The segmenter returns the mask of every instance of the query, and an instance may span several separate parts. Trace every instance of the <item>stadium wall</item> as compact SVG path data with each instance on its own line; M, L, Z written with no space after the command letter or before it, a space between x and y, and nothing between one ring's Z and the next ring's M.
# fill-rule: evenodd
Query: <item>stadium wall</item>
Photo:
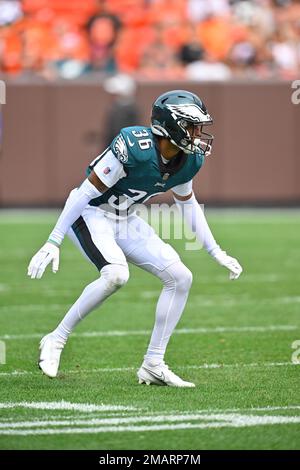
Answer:
M214 119L212 132L215 136L214 150L195 180L194 188L199 200L212 204L299 204L300 197L300 106L291 103L292 88L289 82L213 83L202 84L177 82L145 83L138 85L137 100L142 124L148 125L152 101L162 92L176 88L189 89L202 97ZM60 206L71 189L83 180L85 167L103 148L105 115L109 106L109 97L98 83L67 82L50 83L41 81L36 83L12 82L7 84L6 104L2 106L4 128L0 162L0 203L1 207L22 206ZM167 194L161 201L170 200Z

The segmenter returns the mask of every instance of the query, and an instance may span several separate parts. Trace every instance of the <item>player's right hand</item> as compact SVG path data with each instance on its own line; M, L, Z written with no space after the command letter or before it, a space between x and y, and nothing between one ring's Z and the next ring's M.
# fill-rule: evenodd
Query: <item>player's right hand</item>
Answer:
M57 273L59 266L59 247L50 242L46 242L44 246L34 255L29 264L28 269L28 275L33 279L37 278L37 280L41 278L48 264L52 263L52 269L53 273Z

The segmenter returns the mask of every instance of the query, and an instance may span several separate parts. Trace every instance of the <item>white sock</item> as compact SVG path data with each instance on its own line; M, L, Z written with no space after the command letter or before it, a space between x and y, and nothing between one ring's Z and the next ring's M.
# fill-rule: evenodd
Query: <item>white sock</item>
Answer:
M128 266L110 264L105 266L101 270L101 277L87 286L86 287L78 299L69 310L57 327L52 333L54 335L59 339L65 342L70 334L78 323L94 309L99 306L102 302L127 282L129 275Z
M186 268L182 262L178 261L167 268L158 275L162 279L164 286L158 301L156 311L156 318L149 346L146 355L144 356L145 362L155 365L163 361L167 345L172 334L181 316L185 306L192 281L192 273Z

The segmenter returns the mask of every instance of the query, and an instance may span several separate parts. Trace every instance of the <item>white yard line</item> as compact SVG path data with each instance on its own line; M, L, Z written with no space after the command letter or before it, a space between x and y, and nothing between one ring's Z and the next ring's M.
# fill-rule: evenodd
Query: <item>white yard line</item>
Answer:
M0 283L0 292L6 292L10 290L10 288L8 284L6 284Z
M65 416L60 420L58 415L53 414L49 420L44 416L36 419L15 421L6 419L0 420L0 435L13 435L17 436L73 434L93 434L109 432L137 432L160 431L170 431L194 429L229 428L239 428L268 425L293 424L300 424L300 416L266 415L255 415L254 412L273 411L300 410L300 405L248 408L244 409L240 408L223 410L196 410L192 412L177 412L173 410L168 413L151 412L124 406L87 404L83 403L62 402L32 402L0 403L0 409L7 409L26 408L42 410L64 410L88 413L106 412L118 410L119 414L115 416L103 414L98 417L87 415L80 417ZM124 410L128 412L126 416Z
M0 403L0 409L13 408L27 408L31 409L52 410L72 410L83 412L106 411L127 411L136 410L135 407L108 405L101 405L78 403L73 403L67 402L63 400L59 402L14 402Z
M174 368L183 370L190 369L214 369L233 368L237 368L276 367L286 367L290 366L295 367L299 367L299 364L295 364L291 362L267 362L263 363L252 363L220 364L216 363L193 365L179 365ZM139 367L126 367L112 368L107 367L103 368L85 369L65 370L64 373L67 374L78 374L83 373L85 374L121 372L127 372L136 371ZM41 375L41 372L37 370L38 371L22 371L0 372L0 377L12 376L35 375Z
M181 422L177 424L171 424L129 425L120 425L116 424L90 427L75 427L55 428L51 427L40 429L14 429L12 425L9 429L0 429L0 435L17 435L21 436L38 435L73 434L93 434L109 432L137 432L160 431L171 431L191 429L226 428L238 428L267 425L290 424L300 424L300 416L261 416L233 414L229 415L225 414L212 414L202 416L195 418L206 422L193 423L187 422ZM186 416L164 416L165 421L184 421ZM139 417L136 417L135 423L139 422ZM52 426L50 421L47 426ZM72 421L68 426L72 425Z
M0 312L4 314L13 311L23 312L32 311L49 310L49 309L54 310L66 309L66 307L70 304L57 304L49 303L48 305L44 303L45 304L27 304L0 306Z
M216 296L208 297L209 296L193 295L189 301L189 305L206 308L213 307L225 308L238 306L255 305L279 305L300 304L300 296L289 296L268 298L252 299L245 297L238 297L224 298ZM70 307L71 302L57 304L49 302L51 303L33 304L24 304L4 305L0 306L0 312L4 314L8 314L12 312L32 312L50 310L65 311ZM139 294L139 299L141 302L145 299L157 299L161 290L156 291L144 291ZM128 294L128 298L130 298L130 294ZM44 293L47 294L47 289Z
M115 412L112 414L119 418L124 416L129 417L135 417L137 412L144 413L144 417L149 418L149 417L162 416L165 418L173 415L182 417L199 415L200 418L203 414L218 415L226 413L226 417L229 414L239 414L253 412L300 410L300 404L281 406L250 407L242 408L225 408L227 409L214 408L193 410L193 414L189 411L173 410L169 412L162 413L161 411L152 411L148 412L144 409L129 406L105 404L98 405L89 403L78 403L66 402L63 400L58 402L0 402L0 409L9 409L22 408L43 410L66 411L74 411L82 413L88 413L85 415L81 415L81 419L90 419L90 413L107 412ZM60 416L56 414L54 415L50 415L49 422L60 417ZM15 418L0 418L0 422L8 421L13 421ZM73 419L72 417L66 416L61 419ZM129 416L130 412L134 414L134 416ZM38 418L36 422L40 421Z
M139 423L148 422L152 423L167 422L190 421L200 420L210 420L215 419L210 415L202 414L202 413L200 414L186 414L172 415L164 414L156 416L149 415L109 418L96 418L88 419L84 418L80 419L67 418L62 420L39 420L23 421L8 423L0 423L0 429L15 428L46 427L63 426L75 426L84 425L88 426L93 425L117 425L129 423ZM225 416L220 418L223 421L231 421L231 415L224 414L215 416Z
M294 223L299 224L299 208L286 208L283 210L279 208L220 208L215 208L207 207L204 203L204 208L206 215L212 221L217 224L232 223L247 223L251 224L256 223L264 224L277 223ZM0 209L0 224L44 224L51 225L57 218L60 212L60 210L43 208L45 209ZM159 221L160 213L165 209L151 206L151 215L153 219L152 223ZM181 222L179 214L174 221Z
M291 362L270 362L268 363L247 363L243 364L239 363L233 364L221 364L215 363L195 365L181 365L174 367L177 369L183 369L181 370L190 369L220 369L225 368L256 367L274 367L299 366ZM124 368L101 368L87 369L67 371L65 372L76 373L81 372L85 373L118 372L125 372L133 370L137 370L137 367L126 367Z
M274 283L286 281L290 278L283 273L279 274L269 273L261 274L247 273L243 274L242 281L244 283ZM24 285L19 283L16 284L0 283L0 292L8 292L15 291L17 289L23 293L31 293L33 289L33 284ZM58 286L52 288L48 286L42 285L40 292L42 296L52 296L56 298L59 295L69 296L71 291L66 288L61 288ZM143 299L150 299L158 297L159 293L159 289L154 290L144 290L139 293L139 297ZM214 283L228 284L228 279L226 275L222 274L220 275L214 275ZM210 282L207 278L202 278L197 279L197 284L206 284ZM19 308L16 304L13 308ZM80 289L80 285L78 283L78 289ZM6 306L5 308L10 308L10 306ZM297 303L297 295L295 298ZM125 295L124 291L122 295ZM63 304L64 308L65 304Z
M239 327L231 326L226 327L222 326L202 328L187 328L175 329L174 334L199 334L222 333L230 333L234 332L241 333L260 333L278 331L289 331L300 330L300 327L295 325L269 325L267 326L243 326ZM103 337L138 336L143 336L152 334L150 330L113 330L111 331L94 331L79 333L73 333L72 337L86 338ZM42 338L43 333L34 333L30 334L8 334L0 336L0 340L18 340L29 339Z
M2 377L11 376L9 377L18 376L23 376L36 374L38 372L26 371L12 371L10 372L0 372L0 378Z
M280 299L280 301L282 304L299 303L300 303L300 296L289 296L285 297L281 297Z
M197 421L201 420L211 422L211 421L235 423L244 422L246 417L247 422L252 422L263 421L264 424L272 423L275 417L277 422L281 422L279 418L292 418L290 422L299 422L300 416L260 416L231 413L226 413L211 413L207 414L203 413L183 414L174 415L170 414L155 415L144 415L124 417L81 419L73 419L72 417L59 420L40 420L22 421L7 423L0 423L0 434L2 429L38 428L63 426L81 426L112 425L117 426L130 423L136 424L141 423L159 423L174 422Z

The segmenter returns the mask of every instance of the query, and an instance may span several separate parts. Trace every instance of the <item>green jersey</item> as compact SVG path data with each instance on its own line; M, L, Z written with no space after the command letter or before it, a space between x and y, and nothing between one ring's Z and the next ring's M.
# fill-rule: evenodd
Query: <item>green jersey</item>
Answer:
M135 126L122 129L118 136L114 139L109 147L90 164L87 170L88 175L93 169L106 185L105 175L111 173L114 164L102 168L103 179L97 171L102 159L106 159L109 153L112 160L117 159L122 172L120 177L112 186L108 184L109 189L102 195L90 201L89 205L102 207L103 209L115 212L117 216L125 216L134 209L134 204L144 202L154 195L165 192L174 187L191 181L204 163L204 154L186 154L182 151L168 162L164 164L157 145L157 139L149 127Z

